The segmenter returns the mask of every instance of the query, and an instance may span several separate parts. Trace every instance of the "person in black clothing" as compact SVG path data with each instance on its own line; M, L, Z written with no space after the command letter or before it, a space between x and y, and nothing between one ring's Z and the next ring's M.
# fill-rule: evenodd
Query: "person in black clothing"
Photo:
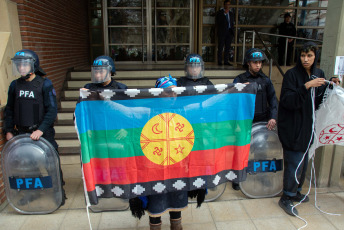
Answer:
M12 60L13 68L13 74L21 77L11 82L8 92L8 98L4 113L4 133L6 136L6 140L12 139L15 135L29 133L32 140L38 140L42 137L49 141L58 153L58 146L55 140L54 122L57 115L57 110L56 93L50 80L44 77L46 74L40 66L38 56L33 50L24 49L17 52ZM61 184L64 185L62 172L60 167ZM64 203L66 198L63 190L62 206Z
M324 72L320 69L316 68L317 61L319 57L319 50L314 42L309 42L304 44L300 51L300 57L295 67L287 71L284 77L282 85L278 115L278 135L283 147L284 165L283 190L283 194L279 202L279 206L288 214L293 216L298 214L297 210L293 206L293 202L308 202L310 198L300 193L304 182L308 163L308 150L313 141L314 135L313 119L315 111L321 102L326 88L325 77ZM297 176L298 184L295 177L295 170L297 170Z
M6 135L6 139L9 140L13 137L15 133L21 134L26 133L31 133L30 137L34 140L38 140L41 136L48 140L57 150L58 146L54 138L55 132L53 127L57 114L56 93L50 80L42 77L46 75L39 65L39 60L37 54L30 50L25 49L17 52L12 60L13 62L13 70L15 75L20 75L21 77L11 82L8 92L8 99L4 114L5 115L4 132Z
M177 82L177 86L188 86L207 85L213 85L211 81L206 77L204 77L204 64L203 60L201 56L197 54L189 54L186 59L185 64L185 75L187 76L179 78Z
M266 56L262 50L256 48L252 48L247 51L245 55L244 63L244 67L247 69L246 72L239 75L234 79L233 83L245 83L256 82L258 85L258 90L256 95L255 108L255 112L253 122L268 121L267 127L270 131L274 128L276 124L278 103L277 100L274 87L271 81L262 71L262 66L264 61L267 60ZM239 184L233 182L232 185L233 189L239 190Z
M91 69L91 75L92 83L88 83L83 87L90 90L113 89L127 89L128 87L124 84L120 83L116 81L112 78L116 73L115 65L113 59L108 56L98 56L94 61Z
M279 65L284 65L285 50L286 40L287 39L288 39L287 56L286 65L289 66L290 64L291 59L293 50L294 39L290 38L279 37L278 42L278 51L279 57L278 61ZM284 22L280 24L279 29L279 33L280 35L291 36L296 36L296 29L293 23L291 23L291 15L287 12L284 16Z
M231 65L229 62L229 55L232 39L233 41L234 33L234 16L232 12L230 10L230 4L231 4L230 0L225 0L224 3L224 8L220 9L216 14L216 19L215 23L217 27L218 43L218 65L222 65L222 57L223 47L225 47L224 52L224 64L227 65Z

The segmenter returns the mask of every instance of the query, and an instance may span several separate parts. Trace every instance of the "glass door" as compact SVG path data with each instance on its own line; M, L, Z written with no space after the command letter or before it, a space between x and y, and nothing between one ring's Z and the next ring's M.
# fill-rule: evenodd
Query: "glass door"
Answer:
M104 8L104 18L108 19L104 21L104 31L105 53L113 58L117 61L126 62L144 62L148 63L167 62L176 62L184 60L185 56L190 52L193 39L193 31L192 0L178 0L174 1L162 0L103 0Z

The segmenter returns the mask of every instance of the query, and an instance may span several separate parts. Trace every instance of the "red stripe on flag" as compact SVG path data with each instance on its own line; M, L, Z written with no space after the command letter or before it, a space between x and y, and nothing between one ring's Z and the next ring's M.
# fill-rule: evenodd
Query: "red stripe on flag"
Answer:
M217 149L208 150L192 151L187 158L175 164L167 166L158 165L150 161L144 156L125 158L92 158L90 162L83 165L83 169L87 187L87 191L93 191L95 188L95 184L129 184L142 183L152 181L165 180L178 178L193 177L205 175L213 175L224 170L243 170L248 164L248 159L250 144L243 146L227 146Z

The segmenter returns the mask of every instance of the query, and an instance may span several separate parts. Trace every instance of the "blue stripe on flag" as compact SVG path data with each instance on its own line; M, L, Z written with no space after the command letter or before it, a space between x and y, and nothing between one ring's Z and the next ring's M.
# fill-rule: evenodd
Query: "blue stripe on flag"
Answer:
M144 127L148 120L157 115L163 113L176 113L186 118L192 124L197 123L218 122L230 120L240 120L253 119L254 114L255 94L248 94L242 93L234 94L218 94L159 98L136 99L128 100L106 101L83 101L77 104L75 112L77 125L79 134L86 132L88 130L104 130L123 129ZM237 108L237 111L234 111L230 108Z

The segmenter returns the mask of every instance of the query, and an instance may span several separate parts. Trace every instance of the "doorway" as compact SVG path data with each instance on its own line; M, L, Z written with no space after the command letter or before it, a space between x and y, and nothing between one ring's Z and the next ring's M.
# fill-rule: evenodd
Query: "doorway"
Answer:
M129 63L136 63L140 62L147 63L181 63L184 59L186 55L192 51L193 43L193 0L173 0L175 1L161 0L103 0L103 5L104 25L104 35L105 53L113 58L118 62Z

